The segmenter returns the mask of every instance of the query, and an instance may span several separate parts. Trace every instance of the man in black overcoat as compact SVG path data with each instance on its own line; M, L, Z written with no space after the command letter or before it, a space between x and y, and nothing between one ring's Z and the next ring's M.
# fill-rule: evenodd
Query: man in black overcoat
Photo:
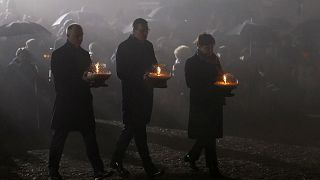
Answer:
M188 137L196 140L195 144L185 157L184 160L190 163L190 167L194 170L199 170L195 163L199 158L202 150L205 149L206 165L209 169L211 176L217 177L221 176L218 167L216 152L216 138L222 138L222 129L223 107L225 100L223 93L219 88L214 86L214 82L220 79L223 75L223 71L218 58L214 53L213 50L215 43L214 39L210 34L199 34L197 44L198 48L197 52L190 58L186 61L185 70L185 76L187 85L190 89L190 108L189 112Z
M116 54L116 67L117 73L122 85L122 114L124 127L118 140L116 148L111 161L111 167L117 170L120 176L128 176L129 172L123 167L122 162L125 152L132 138L134 138L139 154L142 160L144 169L149 177L158 176L162 174L162 171L157 169L153 163L150 156L147 141L146 125L150 122L153 103L153 87L150 86L145 78L145 74L153 69L153 67L157 62L152 43L146 39L149 31L147 21L141 18L137 18L133 24L133 34L126 40L119 45Z
M95 120L92 103L92 95L90 89L91 82L86 75L90 68L91 64L91 60L88 52L81 48L83 33L82 27L78 24L71 24L67 29L67 41L64 45L53 52L51 63L51 69L53 74L56 93L52 123L53 135L50 148L49 159L49 176L53 179L62 179L58 171L61 157L66 139L70 131L77 131L81 133L85 143L87 154L94 171L94 175L95 179L101 179L111 174L104 171L104 166L100 156L96 139L95 126Z

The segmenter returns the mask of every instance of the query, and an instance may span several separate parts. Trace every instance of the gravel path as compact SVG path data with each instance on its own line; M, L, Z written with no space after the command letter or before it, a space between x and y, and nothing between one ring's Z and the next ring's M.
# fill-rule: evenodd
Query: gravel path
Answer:
M271 143L252 139L233 137L228 136L218 141L218 149L219 165L223 174L234 179L271 179L313 180L320 179L320 148L297 146ZM165 168L166 172L164 176L158 179L172 180L176 179L181 180L209 179L205 170L204 157L202 156L199 162L199 166L203 169L201 172L195 173L191 172L187 164L181 159L193 143L187 139L186 132L182 130L166 129L155 127L148 128L149 138L148 140L152 157L157 165ZM90 165L85 156L83 145L80 136L72 137L68 139L65 152L61 162L61 173L65 179L83 180L88 179L92 179L92 173ZM31 179L38 180L47 179L47 169L48 149L42 149L40 150L30 150L24 155L14 157L14 161L17 166L15 173L20 177L13 177L9 179ZM97 134L102 156L105 164L109 164L111 154L117 137L121 129L122 125L118 122L98 120ZM125 161L125 165L132 174L131 179L145 179L144 172L141 165L141 162L133 144L131 144L128 150L127 157ZM122 179L115 175L108 179L115 180ZM111 142L106 145L105 142Z

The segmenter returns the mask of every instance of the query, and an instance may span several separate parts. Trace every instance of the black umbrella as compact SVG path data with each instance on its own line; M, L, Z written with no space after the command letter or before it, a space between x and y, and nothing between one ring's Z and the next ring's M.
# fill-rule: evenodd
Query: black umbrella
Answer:
M43 34L50 35L51 33L45 28L39 24L31 22L14 22L0 26L0 37L3 36L16 36L21 35L38 34Z
M271 28L267 26L254 23L248 20L237 26L233 29L231 31L227 32L227 35L237 35L241 36L246 39L254 41L269 41L274 39L275 35Z
M278 32L287 32L293 28L293 27L290 22L284 19L280 18L265 18L267 19L263 19L260 24L267 26L274 30Z
M267 44L275 40L276 39L276 35L272 30L272 29L267 26L254 23L251 21L247 20L241 24L237 26L233 29L231 31L227 32L227 35L235 36L239 36L249 43L250 55L251 57L253 42L255 42L259 44Z
M309 20L304 22L300 24L293 30L293 34L297 35L298 37L313 36L319 36L320 28L320 19L312 19L314 20Z
M64 14L59 17L52 25L53 26L57 26L63 24L67 19L71 19L82 24L85 23L91 22L95 23L104 22L104 17L98 14L97 13L84 11L79 10L77 11L71 11Z

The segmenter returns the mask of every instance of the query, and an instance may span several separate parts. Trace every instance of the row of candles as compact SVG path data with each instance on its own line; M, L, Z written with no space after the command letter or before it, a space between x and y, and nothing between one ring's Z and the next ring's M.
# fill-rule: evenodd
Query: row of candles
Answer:
M147 74L149 78L154 79L165 80L165 81L171 78L171 74L166 71L164 67L166 66L159 64L158 64L154 66L154 70L151 72ZM111 72L106 69L106 64L104 64L97 62L99 63L94 63L91 69L90 75L93 76L99 76L103 77L104 75L107 79L111 74ZM223 74L222 78L214 83L214 85L221 86L236 86L239 84L237 80L229 73L224 73L226 74ZM51 53L49 52L44 54L43 55L43 59L46 60L51 60ZM49 70L49 82L51 79L51 70ZM51 48L50 51L52 51Z
M162 65L159 64L154 66L154 71L148 73L147 76L152 79L167 80L171 78L171 74L163 68L166 66ZM238 84L238 80L236 80L230 73L226 73L222 75L222 80L219 80L214 83L215 85L220 86L237 86ZM97 74L111 74L111 72L104 69L106 68L105 64L96 63L95 65L94 63L94 73Z

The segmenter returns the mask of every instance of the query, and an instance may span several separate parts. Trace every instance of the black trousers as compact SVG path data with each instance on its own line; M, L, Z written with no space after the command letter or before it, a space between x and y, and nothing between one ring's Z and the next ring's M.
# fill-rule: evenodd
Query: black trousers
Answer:
M143 163L143 166L146 172L154 170L154 166L151 159L147 143L147 139L146 126L145 124L133 124L135 125L129 124L125 124L124 128L122 131L117 143L115 151L112 158L112 161L116 161L120 163L121 163L129 144L132 139L133 138L134 138L137 149Z
M189 155L193 161L197 161L199 158L203 149L205 150L206 166L210 168L214 168L218 167L218 164L216 152L216 140L214 139L207 139L203 138L201 139L197 139L191 150L189 151Z
M49 174L51 175L57 173L59 168L59 165L64 147L65 142L70 131L66 130L54 130L50 148L49 157ZM82 134L86 149L86 152L89 160L94 170L94 173L99 172L104 170L104 166L101 158L99 154L99 151L96 139L96 136L95 129L89 129L91 130L80 131L81 135Z

